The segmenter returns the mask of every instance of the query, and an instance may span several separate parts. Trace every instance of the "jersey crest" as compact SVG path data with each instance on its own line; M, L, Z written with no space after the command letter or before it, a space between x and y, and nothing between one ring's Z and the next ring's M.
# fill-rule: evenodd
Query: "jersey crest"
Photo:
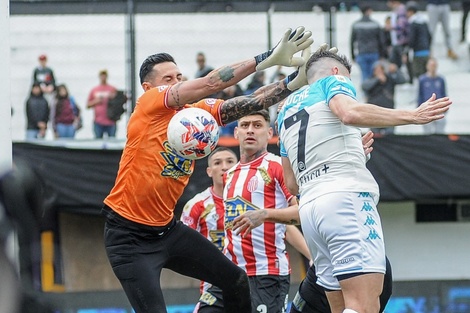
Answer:
M167 141L165 141L164 144L165 151L159 152L163 158L167 163L163 168L161 175L165 177L170 177L176 180L181 177L192 174L192 168L193 160L186 159L179 156L175 153Z

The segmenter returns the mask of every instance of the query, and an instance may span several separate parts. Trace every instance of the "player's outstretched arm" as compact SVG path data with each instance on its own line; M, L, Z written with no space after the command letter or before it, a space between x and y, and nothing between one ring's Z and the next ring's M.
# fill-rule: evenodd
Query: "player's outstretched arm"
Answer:
M329 106L332 111L344 124L362 127L385 127L412 124L424 124L444 118L444 114L450 107L452 101L447 97L436 99L435 93L425 102L421 104L418 108L411 110L403 110L383 108L377 105L360 103L348 96L341 94L337 94L329 102Z
M255 72L275 65L290 66L296 67L304 64L305 60L301 57L294 57L294 54L310 46L313 42L311 31L305 31L304 27L299 27L294 31L288 29L284 34L280 42L273 49L249 59L229 65L218 68L212 71L204 77L179 83L171 87L168 103L169 107L180 107L187 103L191 103L198 100L206 97L238 83L243 79ZM292 80L296 75L291 77Z
M266 85L256 90L251 94L232 98L223 102L220 108L222 123L227 124L240 118L252 112L267 109L271 106L283 100L293 92L286 87L288 83L287 78L285 80Z

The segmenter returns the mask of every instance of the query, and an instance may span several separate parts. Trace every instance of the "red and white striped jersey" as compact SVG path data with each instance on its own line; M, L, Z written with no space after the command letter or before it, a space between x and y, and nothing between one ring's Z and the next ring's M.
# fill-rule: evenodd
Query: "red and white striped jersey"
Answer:
M224 208L223 199L213 193L212 187L210 187L195 196L187 202L183 209L180 220L185 224L199 232L218 247L222 252L224 244Z
M213 188L210 187L205 190L197 194L185 204L180 219L183 223L199 232L209 240L222 251L224 243L224 208L223 199L213 193ZM201 294L212 285L201 280L200 290Z
M254 229L244 238L232 232L231 228L234 218L249 210L254 210L266 208L271 209L277 209L286 208L292 196L285 185L280 157L267 152L253 161L245 164L239 163L225 173L225 185L224 190L226 239L225 240L224 251L225 255L241 268L245 270L248 276L267 275L290 275L290 267L285 242L286 225L277 223L267 222Z

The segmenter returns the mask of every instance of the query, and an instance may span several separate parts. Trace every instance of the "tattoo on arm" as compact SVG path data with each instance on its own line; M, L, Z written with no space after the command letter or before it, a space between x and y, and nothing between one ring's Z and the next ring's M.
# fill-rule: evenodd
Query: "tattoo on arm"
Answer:
M225 101L221 107L221 114L222 122L226 124L236 120L252 112L268 108L284 99L292 93L291 91L287 89L283 81L279 81L262 87L257 90L253 93L249 95L236 97Z
M234 78L234 69L228 66L223 68L219 71L219 76L222 82L227 82Z
M182 83L179 83L171 87L171 95L173 99L174 100L176 105L179 107L181 106L180 101L179 88L181 84Z

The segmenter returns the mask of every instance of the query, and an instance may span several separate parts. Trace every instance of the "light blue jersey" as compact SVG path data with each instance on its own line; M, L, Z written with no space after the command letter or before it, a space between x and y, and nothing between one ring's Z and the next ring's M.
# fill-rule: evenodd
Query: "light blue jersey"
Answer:
M378 185L366 166L366 157L363 150L361 129L357 127L344 125L330 109L328 103L336 94L343 94L356 99L356 90L349 78L342 76L329 76L319 80L313 84L302 88L288 97L278 116L278 120L280 139L280 156L288 157L297 180L302 201L308 201L330 192L370 192L378 202L379 190Z

